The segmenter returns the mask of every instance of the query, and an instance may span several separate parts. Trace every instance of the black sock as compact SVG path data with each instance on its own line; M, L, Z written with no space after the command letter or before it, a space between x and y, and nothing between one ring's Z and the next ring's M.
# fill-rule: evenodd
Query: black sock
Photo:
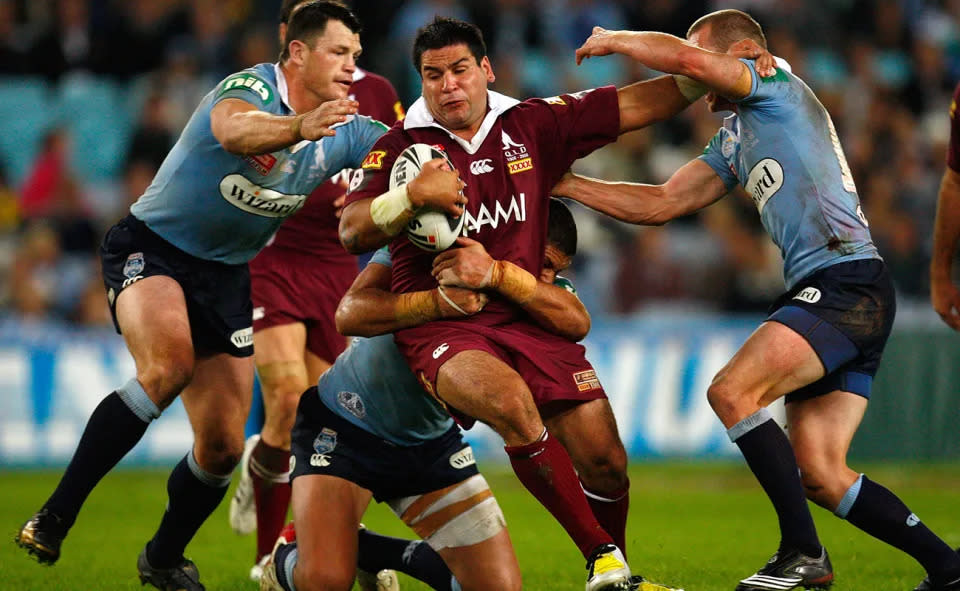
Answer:
M57 487L45 504L45 508L62 518L67 527L72 526L83 504L95 486L140 440L150 424L133 412L115 391L102 400L90 417L74 454Z
M230 478L209 475L205 482L191 470L192 450L172 471L167 483L168 499L167 507L158 530L147 546L147 560L153 568L169 568L178 564L187 545L208 516L216 509L227 491Z
M283 589L288 590L292 589L291 581L287 579L285 563L289 554L297 549L296 541L288 544L283 544L278 547L274 553L274 565L278 581Z
M950 580L960 575L960 555L922 523L900 499L886 488L870 480L864 474L860 480L859 492L845 517L849 522L870 535L909 554L921 564L935 581Z
M437 591L452 591L452 574L443 560L427 543L420 540L408 540L381 535L362 528L359 533L358 567L366 572L376 573L384 569L390 569L402 572L426 583Z
M778 516L781 538L780 548L785 550L796 549L808 556L819 557L821 553L821 546L802 485L794 452L785 434L765 409L745 419L729 430L749 466L771 501Z

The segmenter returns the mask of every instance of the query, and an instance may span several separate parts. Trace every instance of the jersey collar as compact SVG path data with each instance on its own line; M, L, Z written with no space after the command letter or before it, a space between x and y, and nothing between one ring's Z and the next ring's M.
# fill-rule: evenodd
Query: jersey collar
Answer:
M410 107L404 120L404 130L420 128L435 127L444 131L469 154L475 154L489 133L499 116L520 103L517 99L492 91L488 90L488 105L489 109L478 131L469 142L457 136L436 122L427 107L425 101L422 96Z
M277 82L278 93L283 103L291 112L296 113L296 111L289 105L288 88L285 77L279 63L275 63L274 66L275 75Z

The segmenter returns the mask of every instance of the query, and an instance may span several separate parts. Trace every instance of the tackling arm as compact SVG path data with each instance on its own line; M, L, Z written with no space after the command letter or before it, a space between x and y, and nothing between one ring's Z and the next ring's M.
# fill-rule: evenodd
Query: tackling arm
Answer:
M930 268L931 280L931 297L934 308L947 324L956 330L960 330L960 290L953 282L951 273L953 260L960 242L960 174L947 166L942 179L939 194L934 233L934 244Z
M487 301L485 294L465 289L447 288L444 295L461 309L456 309L442 297L437 289L399 294L390 291L392 268L381 264L371 263L364 268L339 303L335 316L337 331L344 335L370 337L420 325L428 321L469 315L480 311Z
M595 210L625 222L646 225L661 225L675 218L690 214L715 202L726 194L727 190L721 179L710 166L696 158L678 169L665 184L656 185L622 182L608 182L567 173L551 191L551 195L571 198Z
M539 279L524 269L508 261L494 260L486 251L482 244L469 238L460 237L457 242L459 248L452 248L439 254L434 260L432 274L444 288L459 287L475 290L485 290L506 298L526 311L540 326L553 333L575 342L584 338L590 329L590 317L585 307L576 295L563 288Z
M276 115L259 110L252 104L240 99L228 98L216 104L211 111L211 129L215 137L227 152L239 155L253 155L275 152L304 140L314 140L337 134L330 126L346 120L349 115L356 113L357 102L345 99L325 102L315 109L299 115Z

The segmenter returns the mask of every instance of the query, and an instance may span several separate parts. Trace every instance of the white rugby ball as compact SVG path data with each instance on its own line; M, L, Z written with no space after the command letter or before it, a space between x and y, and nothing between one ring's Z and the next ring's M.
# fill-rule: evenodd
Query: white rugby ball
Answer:
M405 231L408 238L413 244L426 251L435 252L442 251L450 247L461 233L465 216L456 218L444 212L428 208L422 208L408 224ZM436 147L422 143L415 143L403 150L394 163L390 176L390 189L394 189L407 183L417 176L425 163L435 158L444 158L451 169L455 169L446 154Z

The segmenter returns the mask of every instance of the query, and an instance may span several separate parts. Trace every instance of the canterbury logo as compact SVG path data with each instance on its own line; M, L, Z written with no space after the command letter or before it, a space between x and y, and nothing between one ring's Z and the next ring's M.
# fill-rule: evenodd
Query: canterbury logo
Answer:
M441 345L434 349L432 356L434 359L438 359L442 355L449 349L449 345L446 343L441 344Z
M480 175L486 173L492 172L493 168L491 164L492 160L490 159L484 159L471 162L469 167L472 174L475 175Z

